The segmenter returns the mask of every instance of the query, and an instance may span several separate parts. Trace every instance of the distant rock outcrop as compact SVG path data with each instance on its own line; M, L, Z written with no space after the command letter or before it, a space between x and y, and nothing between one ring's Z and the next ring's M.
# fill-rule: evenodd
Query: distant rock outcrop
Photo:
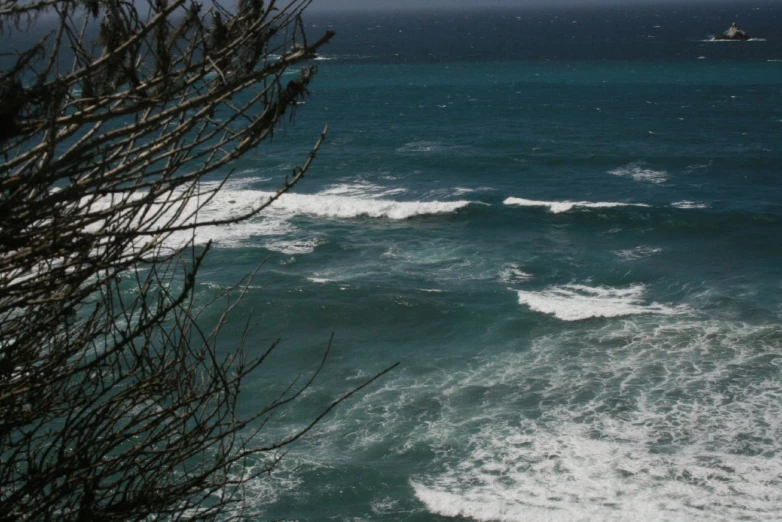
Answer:
M750 36L744 31L737 26L734 21L729 29L722 34L714 37L714 40L734 40L745 41L750 39Z

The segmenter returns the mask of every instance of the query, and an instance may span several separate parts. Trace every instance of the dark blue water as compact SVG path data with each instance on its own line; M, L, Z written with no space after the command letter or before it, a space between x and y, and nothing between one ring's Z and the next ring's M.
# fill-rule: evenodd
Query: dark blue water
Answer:
M198 291L206 299L267 259L221 344L229 349L252 311L252 343L259 352L278 336L284 344L247 387L243 411L268 404L287 382L316 365L333 330L336 339L324 372L298 404L276 416L255 443L259 444L306 425L329 401L395 361L402 366L343 405L294 446L274 472L250 483L250 502L270 520L567 520L777 520L782 518L782 182L782 3L761 1L695 6L312 16L306 20L313 34L332 26L339 33L318 61L320 72L294 124L235 165L237 173L211 211L218 215L258 203L302 160L326 122L330 135L304 182L257 219L198 236L217 241ZM743 43L707 41L735 21L755 38Z

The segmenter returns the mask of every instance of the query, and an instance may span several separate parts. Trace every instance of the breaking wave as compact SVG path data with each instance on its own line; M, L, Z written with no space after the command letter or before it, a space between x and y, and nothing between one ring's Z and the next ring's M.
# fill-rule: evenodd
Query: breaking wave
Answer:
M531 310L553 316L564 321L577 321L592 318L606 318L640 314L654 314L673 315L685 311L684 307L672 307L656 303L646 303L643 298L645 291L645 285L634 285L626 288L594 287L583 285L570 284L570 285L555 286L539 292L517 290L519 304L528 306Z
M499 278L503 283L510 284L518 283L528 281L534 277L530 274L522 271L518 264L512 263L503 266L499 274Z
M157 202L151 204L149 215L155 215L154 222L146 225L153 231L155 226L176 227L199 225L195 231L188 229L175 232L166 237L163 249L176 249L192 241L196 244L205 244L210 241L222 247L236 247L246 245L251 241L270 250L288 254L307 254L325 241L309 234L302 238L303 230L292 222L293 217L305 215L326 218L355 218L364 217L402 220L419 216L449 214L470 205L472 201L398 201L387 198L406 191L402 188L387 188L367 183L335 185L317 194L286 193L257 215L237 223L209 226L210 222L222 222L249 214L272 198L276 193L249 188L254 183L265 180L259 177L228 182L216 194L217 183L201 183L202 196L179 198L177 193L169 195L168 199L181 201L173 205L166 204L166 194ZM107 198L88 200L89 207L95 212L119 204L122 200ZM131 196L135 201L145 196L143 192ZM102 223L95 223L89 230L101 228Z
M513 197L509 197L504 200L504 205L539 207L546 207L553 213L560 213L567 212L575 208L610 208L627 206L644 207L648 207L650 205L634 203L608 202L565 201L539 201Z
M272 208L279 211L333 218L351 218L362 217L385 218L400 220L417 216L452 213L473 203L465 200L455 201L397 201L385 199L361 198L343 196L314 194L288 194L284 195L274 203ZM264 194L259 197L270 197L270 193Z

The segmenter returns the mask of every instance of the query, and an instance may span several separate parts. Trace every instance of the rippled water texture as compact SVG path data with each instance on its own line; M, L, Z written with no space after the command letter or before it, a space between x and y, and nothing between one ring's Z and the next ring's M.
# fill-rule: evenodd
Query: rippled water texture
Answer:
M304 425L332 399L397 360L402 366L339 408L293 448L273 474L251 483L248 494L265 519L308 520L583 520L779 520L782 516L782 381L782 269L782 46L778 40L782 5L764 1L709 6L440 13L313 16L305 20L315 33L333 25L339 35L318 61L320 72L297 118L268 144L237 162L234 176L203 216L224 217L247 210L267 198L305 156L325 122L332 130L311 171L296 190L247 223L198 232L197 242L216 241L197 292L207 300L267 259L220 345L228 351L252 312L252 342L261 350L280 335L283 347L247 385L243 411L267 403L301 372L316 365L333 330L336 338L325 371L297 407L275 418L264 433L272 437ZM738 44L704 42L734 21L760 40Z

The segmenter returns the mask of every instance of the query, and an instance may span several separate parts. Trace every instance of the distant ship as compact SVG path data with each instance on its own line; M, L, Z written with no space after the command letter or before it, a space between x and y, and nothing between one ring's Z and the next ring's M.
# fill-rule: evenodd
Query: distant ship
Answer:
M750 36L744 31L737 26L735 22L733 22L730 28L726 31L720 35L714 37L713 40L724 40L745 41L750 39Z

